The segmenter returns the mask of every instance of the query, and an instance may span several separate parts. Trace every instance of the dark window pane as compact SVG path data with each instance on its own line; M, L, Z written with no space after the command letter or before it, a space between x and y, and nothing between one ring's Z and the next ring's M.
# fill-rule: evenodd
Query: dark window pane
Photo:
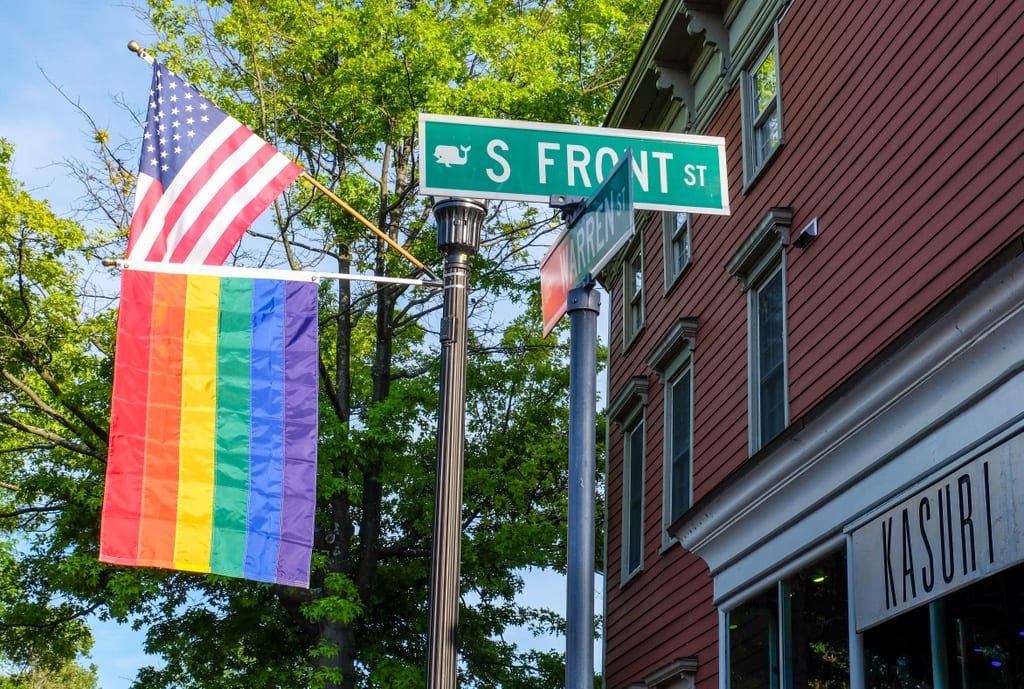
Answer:
M689 502L691 465L691 373L688 369L673 383L672 390L671 431L672 435L671 458L670 518L673 522L689 508Z
M785 404L786 400L783 311L783 277L781 269L775 273L757 293L757 314L758 400L760 439L762 446L785 428Z
M817 562L787 581L788 603L790 607L790 658L793 689L846 689L849 685L849 644L846 559L844 551L840 551Z
M643 424L639 424L629 433L628 448L629 455L628 460L629 473L628 478L628 497L627 554L627 572L631 572L639 568L641 560L642 535L643 490L644 439L643 434Z
M780 668L778 633L779 628L777 587L732 610L729 614L730 689L775 689L779 688Z

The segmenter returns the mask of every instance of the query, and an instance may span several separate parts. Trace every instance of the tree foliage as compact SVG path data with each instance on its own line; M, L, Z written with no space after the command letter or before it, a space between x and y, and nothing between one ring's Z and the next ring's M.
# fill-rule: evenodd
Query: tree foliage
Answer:
M321 291L321 398L317 521L313 583L305 590L190 574L104 566L96 561L113 351L114 312L95 296L100 281L92 248L110 240L58 218L23 194L0 159L0 240L3 252L0 300L0 398L0 530L21 540L0 587L0 638L24 658L71 657L89 641L81 618L90 613L132 622L147 630L147 650L165 659L136 678L138 687L421 687L424 673L427 588L433 506L440 294L429 288L344 281ZM440 269L428 199L418 196L417 112L598 124L627 69L653 9L640 0L426 2L419 0L246 0L187 3L150 0L151 17L161 39L152 51L230 112L268 138L415 256ZM563 343L541 337L535 247L556 223L538 209L491 207L480 252L474 259L467 407L460 649L463 686L554 687L563 683L561 655L521 649L503 639L510 626L559 631L559 617L518 603L524 568L565 568L567 368ZM348 215L302 183L293 186L231 258L240 263L406 277L412 267ZM99 173L75 167L96 208L124 242L125 176L135 165L122 159L98 133ZM108 194L94 185L106 175Z

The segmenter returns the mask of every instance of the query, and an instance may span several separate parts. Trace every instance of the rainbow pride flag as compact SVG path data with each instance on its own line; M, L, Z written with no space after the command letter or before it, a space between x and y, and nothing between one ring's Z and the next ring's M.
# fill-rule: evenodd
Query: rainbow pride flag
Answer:
M107 472L101 527L100 560L108 563L210 573L308 588L312 547L316 486L317 400L317 284L307 281L167 273L125 269L122 276Z

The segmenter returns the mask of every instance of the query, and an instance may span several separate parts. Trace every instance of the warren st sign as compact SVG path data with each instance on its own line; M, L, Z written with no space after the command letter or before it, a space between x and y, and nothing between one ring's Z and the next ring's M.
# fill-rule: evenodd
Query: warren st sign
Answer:
M552 195L591 196L628 149L632 148L633 201L637 209L675 211L725 215L729 214L724 138L682 134L424 114L419 115L419 133L422 152L420 166L420 193L437 196L457 196L547 203Z
M588 274L596 274L631 237L634 231L632 190L628 162L625 156L614 168L598 189L587 199L581 212L571 220L571 224L559 235L540 263L541 291L543 318L543 334L547 336L566 312L568 292L581 284Z

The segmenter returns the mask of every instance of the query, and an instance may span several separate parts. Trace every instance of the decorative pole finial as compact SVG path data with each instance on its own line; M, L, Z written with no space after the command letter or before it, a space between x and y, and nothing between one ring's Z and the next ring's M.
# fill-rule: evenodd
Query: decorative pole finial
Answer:
M151 65L155 59L136 41L131 39L127 45L128 49L138 55L142 59Z

